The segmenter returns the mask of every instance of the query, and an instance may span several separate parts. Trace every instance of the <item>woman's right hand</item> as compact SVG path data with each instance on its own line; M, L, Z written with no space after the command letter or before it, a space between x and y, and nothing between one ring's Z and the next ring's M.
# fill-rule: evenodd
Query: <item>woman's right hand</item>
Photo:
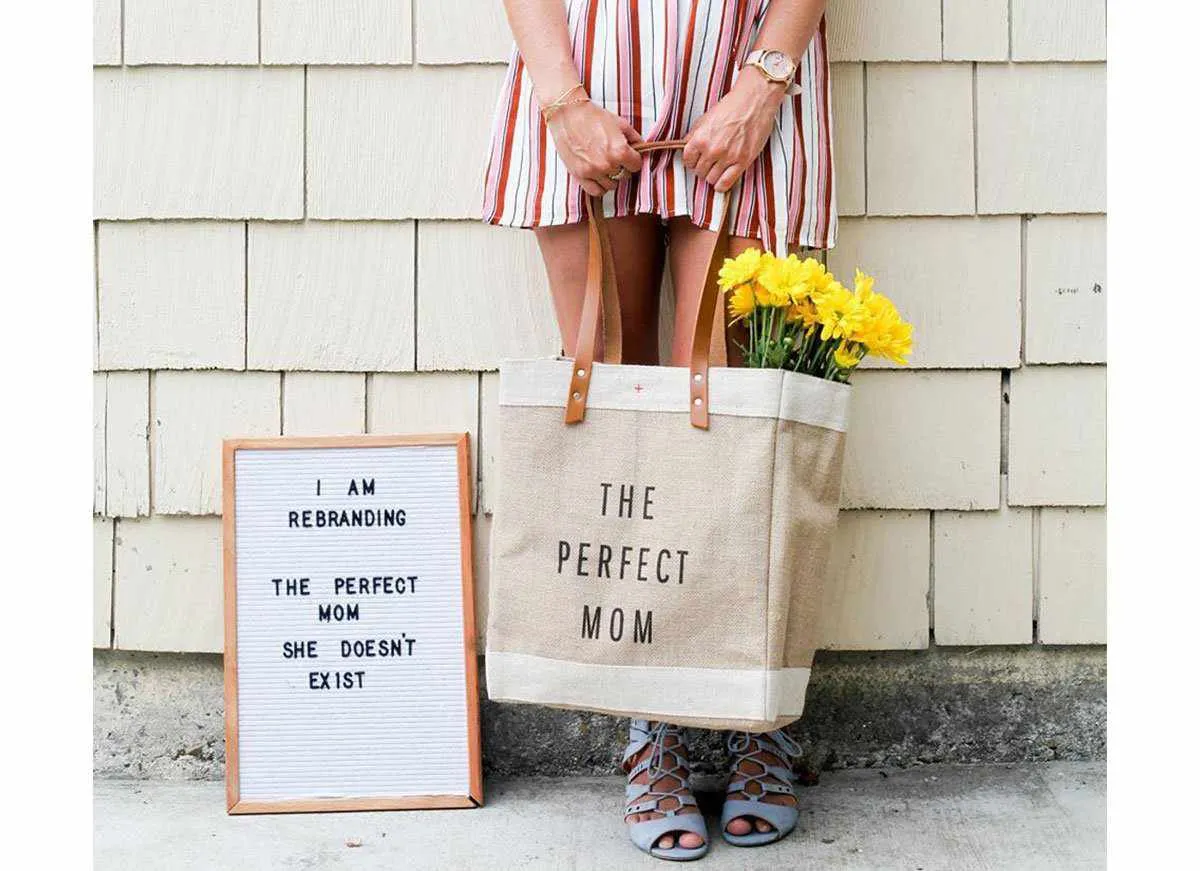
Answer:
M642 158L629 144L641 141L641 136L626 120L589 101L568 104L555 112L547 123L558 153L569 172L589 195L598 196L615 188L617 181L610 177L623 168L631 173L641 169Z

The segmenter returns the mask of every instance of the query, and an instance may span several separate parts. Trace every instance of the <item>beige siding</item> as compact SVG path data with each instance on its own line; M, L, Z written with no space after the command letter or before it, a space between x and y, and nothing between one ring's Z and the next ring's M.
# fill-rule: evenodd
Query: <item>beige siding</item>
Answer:
M105 515L112 517L133 517L150 514L149 405L149 374L145 372L112 372L107 375L105 403L104 471L105 491Z
M1101 212L1105 209L1106 133L1106 93L1104 68L1099 65L1054 64L1050 65L979 65L977 87L978 208L981 213L1028 213Z
M828 28L830 55L833 60L898 61L933 61L941 58L941 0L830 0L828 7Z
M152 368L159 369L243 368L245 364L245 227L238 222L101 222L98 232L99 304L99 365L106 369Z
M93 648L107 648L111 646L111 618L113 587L113 541L115 520L97 517L93 519Z
M987 371L890 372L860 372L855 380L847 441L842 503L846 508L934 508L976 510L999 507L1000 373Z
M479 376L475 373L414 373L394 375L372 375L368 383L368 432L386 434L470 432L474 441L477 434Z
M513 49L513 40L504 10L504 3L492 0L415 0L415 29L416 61L421 64L441 64L507 62ZM464 34L470 34L469 38L463 38Z
M1070 215L1066 216L1041 216L1029 222L1026 235L1025 360L1030 363L1101 363L1106 361L1106 311L1107 301L1106 264L1106 223L1103 216Z
M831 66L831 94L834 129L833 137L834 147L835 184L839 216L862 215L866 209L866 146L865 127L866 119L864 82L866 69L863 64L839 63Z
M1007 507L1002 505L999 510L978 512L942 512L934 515L933 557L934 589L934 636L938 644L953 645L1027 644L1033 641L1033 510Z
M120 65L122 55L121 0L93 0L93 63L98 66L105 65Z
M1012 56L1014 61L1092 61L1105 59L1106 27L1106 0L1012 0Z
M228 436L468 431L475 465L477 609L483 633L494 467L499 363L505 358L555 355L560 343L542 261L531 233L479 225L485 150L511 41L501 2L470 0L94 0L94 216L98 219L94 324L94 643L150 650L220 650L220 444ZM1105 368L1105 198L1106 14L1102 0L831 0L828 13L841 237L827 260L846 281L862 266L916 326L911 368L873 362L856 376L843 491L843 513L827 602L826 647L844 649L913 649L938 644L1029 644L1065 644L1104 642ZM674 308L669 275L663 281L661 343L668 349Z
M479 511L490 515L493 511L495 496L494 492L495 458L498 450L496 432L498 426L499 396L499 374L488 372L481 375L480 428L480 470Z
M416 253L421 266L418 276L418 368L423 370L446 369L495 369L504 358L552 356L559 350L559 336L543 263L532 233L514 229L489 227L477 221L463 222L421 222Z
M158 372L153 379L153 509L156 514L218 514L221 510L221 455L223 438L274 436L280 434L280 375L276 373L182 372Z
M220 519L204 517L159 517L117 522L114 593L115 647L128 650L219 652L223 649L222 535Z
M152 68L96 69L94 95L94 210L97 218L299 218L303 209L304 72L300 68Z
M871 64L867 66L866 94L867 212L874 215L945 215L968 214L975 212L972 113L972 70L969 64Z
M1103 508L1045 508L1040 510L1039 611L1038 632L1040 642L1047 644L1102 644L1106 642L1106 514Z
M93 396L92 440L93 460L93 513L99 515L105 514L106 473L106 445L105 441L107 410L107 376L103 373L95 373L92 380Z
M283 436L360 434L365 432L366 410L366 375L353 373L286 372L283 381Z
M372 375L368 384L368 432L387 434L468 433L470 437L470 451L473 468L472 481L473 507L478 505L479 407L479 375L473 372L463 373L446 372L442 373L412 373L400 375Z
M310 216L320 218L478 218L482 204L481 182L494 105L505 70L498 66L470 66L466 67L366 68L312 68L308 75L308 207Z
M928 512L891 512L847 511L840 517L822 609L822 647L830 649L918 649L927 647L929 642L929 620L928 605L930 542Z
M249 368L354 371L396 371L413 369L413 226L411 222L349 222L257 223L250 224L247 305L247 359Z
M1011 385L1009 447L1010 505L1100 506L1105 503L1106 460L1106 373L1104 367L1092 366L1025 367L1013 373Z
M123 0L125 27L125 64L253 64L258 62L258 0Z
M843 221L838 245L829 255L830 269L850 280L857 266L876 277L876 290L890 295L907 319L914 324L915 344L910 363L913 367L997 368L1020 364L1021 309L1020 298L1020 221L1016 216L999 218L875 218ZM871 361L865 365L895 367L892 363Z
M950 0L943 3L943 59L947 61L1003 61L1009 58L1009 10L1010 0Z
M261 0L261 30L262 62L266 64L406 64L411 62L411 0Z

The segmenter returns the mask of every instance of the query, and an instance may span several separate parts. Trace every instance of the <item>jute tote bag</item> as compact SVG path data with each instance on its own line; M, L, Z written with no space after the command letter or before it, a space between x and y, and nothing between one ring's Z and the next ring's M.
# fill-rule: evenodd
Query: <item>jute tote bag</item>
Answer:
M589 203L590 260L577 358L504 361L500 367L496 501L493 520L486 673L489 698L664 720L683 725L763 731L781 726L801 716L816 642L816 620L838 508L849 386L785 371L710 366L710 338L721 307L716 281L722 258L724 232L715 241L692 340L690 368L622 365L619 306L605 224L598 205ZM642 145L640 151L680 147L678 141ZM594 362L598 335L603 334L604 362Z

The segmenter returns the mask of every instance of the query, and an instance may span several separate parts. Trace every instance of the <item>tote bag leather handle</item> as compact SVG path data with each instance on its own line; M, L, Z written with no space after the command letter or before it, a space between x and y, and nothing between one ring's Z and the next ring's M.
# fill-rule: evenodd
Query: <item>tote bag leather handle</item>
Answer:
M571 424L583 421L596 350L598 327L603 326L604 362L620 363L622 340L620 309L611 245L599 198L588 197L587 203L589 238L587 277L576 352L565 408L565 422ZM689 369L690 420L694 427L708 429L710 346L718 299L717 280L727 233L726 217L727 199L722 197L718 212L720 231L713 236L708 255L708 267L693 328ZM632 147L639 153L679 149L685 146L686 140L665 140L636 143Z

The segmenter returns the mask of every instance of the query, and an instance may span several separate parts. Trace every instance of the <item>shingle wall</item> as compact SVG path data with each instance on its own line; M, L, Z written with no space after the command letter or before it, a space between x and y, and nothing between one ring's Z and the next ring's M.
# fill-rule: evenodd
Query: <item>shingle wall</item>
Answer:
M510 42L498 0L346 0L335 12L321 0L95 0L95 203L97 258L95 370L95 646L142 650L220 650L220 440L224 435L471 431L477 472L480 589L485 591L498 359L557 351L554 319L532 234L474 223L489 122ZM1105 365L1105 8L1102 0L830 0L841 238L829 260L838 272L867 268L916 325L919 344L910 370L881 365L859 374L825 642L839 650L1104 641Z

